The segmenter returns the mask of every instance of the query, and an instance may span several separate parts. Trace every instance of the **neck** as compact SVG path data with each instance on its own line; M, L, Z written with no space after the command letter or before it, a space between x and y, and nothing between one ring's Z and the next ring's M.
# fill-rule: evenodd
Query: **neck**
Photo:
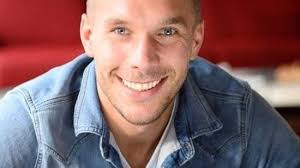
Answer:
M119 148L123 155L131 166L132 167L145 167L152 155L166 127L170 118L173 109L174 101L168 105L168 106L161 116L161 117L154 121L148 124L144 125L135 125L130 123L121 116L119 112L113 111L111 112L104 110L104 114L105 118Z

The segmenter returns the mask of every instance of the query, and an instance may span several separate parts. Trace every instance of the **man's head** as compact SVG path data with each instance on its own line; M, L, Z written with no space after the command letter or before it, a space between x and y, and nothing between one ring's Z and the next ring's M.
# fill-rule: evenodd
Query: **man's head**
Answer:
M103 110L109 113L113 112L118 113L127 121L132 124L138 125L149 124L159 119L167 108L171 106L175 96L179 90L186 77L189 60L196 56L201 46L203 38L203 24L195 19L199 19L199 2L193 0L189 1L183 0L96 0L89 0L87 10L87 14L82 14L81 31L81 37L83 45L87 54L95 59L98 92ZM195 15L196 10L198 14Z

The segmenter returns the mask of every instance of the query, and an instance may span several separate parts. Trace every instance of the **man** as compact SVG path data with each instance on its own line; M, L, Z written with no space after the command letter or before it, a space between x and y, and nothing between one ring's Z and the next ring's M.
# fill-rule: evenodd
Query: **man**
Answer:
M49 167L53 168L70 167L98 167L102 168L111 167L153 168L158 167L221 168L260 168L264 167L277 168L300 168L300 141L283 119L257 94L246 83L237 80L214 65L196 56L203 40L203 25L198 7L200 2L192 0L89 0L87 4L87 13L82 15L80 33L83 45L86 53L67 64L52 70L45 74L10 91L0 102L0 167Z

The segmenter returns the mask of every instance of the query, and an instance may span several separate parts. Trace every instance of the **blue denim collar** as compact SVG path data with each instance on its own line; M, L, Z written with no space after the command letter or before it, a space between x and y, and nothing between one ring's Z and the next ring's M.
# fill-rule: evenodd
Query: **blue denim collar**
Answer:
M82 82L78 97L75 105L74 114L74 123L75 135L77 136L82 133L91 133L96 134L102 136L107 131L105 121L103 115L101 111L100 102L98 95L96 82L95 63L93 60L86 68L83 73Z
M181 166L195 155L195 149L192 140L202 135L207 135L222 129L223 125L213 112L206 99L202 93L197 86L191 75L188 72L187 78L182 87L179 94L179 102L178 107L175 118L174 123L177 138L181 146L181 148L178 152L174 153L165 160L162 167L172 167Z
M103 114L101 108L97 90L96 77L95 63L93 60L86 68L83 73L82 82L78 97L75 105L74 114L74 127L75 135L78 136L84 133L91 133L100 136L100 142L99 146L100 146L101 155L107 160L113 164L117 165L117 167L120 167L121 163L116 151L109 145L109 130L105 122Z
M222 129L223 125L219 119L217 118L200 89L196 84L190 73L188 73L187 78L182 87L180 91L179 105L177 113L175 120L176 124L175 125L176 130L183 129L178 126L185 125L187 130L185 137L186 136L193 139L197 137L202 135L211 134L216 131ZM181 131L177 134L181 134L186 131Z

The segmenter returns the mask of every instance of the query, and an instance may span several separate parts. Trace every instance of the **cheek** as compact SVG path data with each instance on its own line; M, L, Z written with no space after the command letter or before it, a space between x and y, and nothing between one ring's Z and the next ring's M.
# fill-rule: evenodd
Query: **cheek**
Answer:
M103 69L105 67L104 71L108 71L111 69L117 68L123 61L125 57L125 53L123 49L119 47L113 42L109 40L105 39L99 39L96 41L98 41L94 47L95 55L95 57L94 57L98 65L97 64L98 67L102 65L101 69Z
M172 66L176 74L175 80L178 81L184 80L182 79L185 78L185 77L191 54L191 48L189 45L185 45L188 43L178 43L171 46L169 46L167 50L164 50L166 56L167 54L168 56L164 58L167 59L163 61L165 61Z
M159 47L159 55L160 53L162 60L163 58L163 62L168 62L178 67L185 66L189 61L191 54L191 48L186 42L182 42L180 41L171 45Z

